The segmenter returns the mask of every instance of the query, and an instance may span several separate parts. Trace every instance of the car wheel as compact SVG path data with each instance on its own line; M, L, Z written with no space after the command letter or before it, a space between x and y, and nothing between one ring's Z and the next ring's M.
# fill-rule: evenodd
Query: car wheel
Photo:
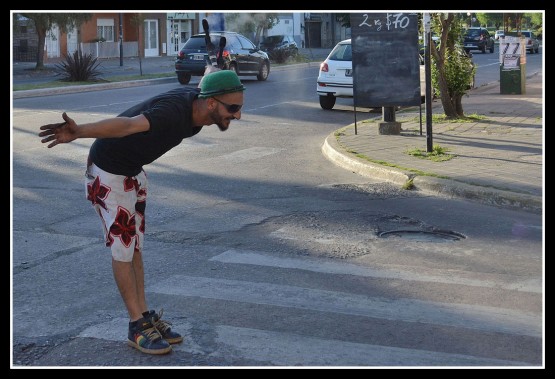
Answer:
M266 81L269 75L269 68L268 63L264 62L260 67L259 74L258 73L257 78L259 81Z
M328 110L332 109L335 104L336 100L336 97L331 95L326 95L328 96L319 96L319 100L321 108L327 110Z
M189 83L192 75L189 73L177 73L177 76L179 83L185 85Z

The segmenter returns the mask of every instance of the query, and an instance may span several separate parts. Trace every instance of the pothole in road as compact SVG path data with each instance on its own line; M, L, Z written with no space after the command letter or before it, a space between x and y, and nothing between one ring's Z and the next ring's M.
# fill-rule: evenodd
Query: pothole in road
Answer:
M450 231L432 231L410 230L394 230L390 231L386 231L378 233L379 238L401 238L410 240L418 242L449 242L461 240L466 238L465 236L459 233L454 232Z

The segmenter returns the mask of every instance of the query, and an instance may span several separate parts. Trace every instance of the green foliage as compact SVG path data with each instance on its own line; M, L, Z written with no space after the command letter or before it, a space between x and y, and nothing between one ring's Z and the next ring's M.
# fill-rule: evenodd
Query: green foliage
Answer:
M543 13L539 12L535 12L533 13L524 13L524 17L527 21L528 28L534 31L538 38L542 38L543 34Z
M289 58L295 56L294 51L293 51L289 49L277 49L270 51L268 55L271 61L272 61L279 64L285 63Z
M491 30L497 30L502 29L506 31L512 31L528 29L532 30L539 34L543 27L543 12L517 13L501 13L487 12L485 13L472 13L473 17L476 17L476 21L472 26L484 26ZM470 19L466 13L461 13L460 18L469 26Z
M350 28L351 27L350 20L350 13L337 13L335 16L336 20L340 22L342 27Z
M433 145L432 151L428 153L417 148L406 152L409 155L423 159L427 159L436 162L448 161L455 156L447 153L448 149L442 147L436 144L437 145Z
M454 50L448 49L445 50L444 63L445 71L445 78L448 84L449 97L452 98L457 95L465 95L471 87L470 83L472 82L476 72L476 68L471 59L460 46L455 46ZM433 88L438 88L438 71L436 66L432 64L432 80Z
M88 13L19 13L16 15L20 15L33 21L37 33L38 41L38 50L41 51L45 46L45 39L48 31L52 29L53 26L57 25L62 33L66 33L76 27L80 27L80 25L92 18L92 14ZM43 54L37 54L36 70L44 69L44 59ZM14 13L14 21L18 20L18 18Z
M431 13L432 29L441 38L438 47L432 41L432 46L437 47L431 49L432 60L433 64L431 65L432 81L433 88L436 95L441 98L443 106L447 115L451 118L463 115L461 100L462 96L468 92L472 87L476 70L471 58L465 51L463 46L464 20L459 14L447 13Z
M98 76L102 73L98 69L100 62L97 62L97 58L93 58L91 54L83 54L80 50L73 52L73 55L67 55L65 60L55 65L58 75L62 76L61 80L74 82L89 81L96 81Z
M410 190L414 189L415 185L414 187L413 177L403 184L402 189L406 190Z
M487 13L476 13L474 14L477 19L478 23L474 26L488 26L494 25L494 30L502 29L503 25L503 13L493 13L489 12Z
M83 23L90 20L92 18L92 14L88 13L21 13L19 14L34 21L37 30L41 30L45 32L51 29L55 25L59 26L60 31L65 33L74 28L79 26Z
M274 26L280 21L277 13L244 13L238 12L236 13L227 13L224 15L226 27L226 30L240 33L247 36L253 34L262 35L263 30L271 29ZM258 40L254 40L255 44L259 41Z

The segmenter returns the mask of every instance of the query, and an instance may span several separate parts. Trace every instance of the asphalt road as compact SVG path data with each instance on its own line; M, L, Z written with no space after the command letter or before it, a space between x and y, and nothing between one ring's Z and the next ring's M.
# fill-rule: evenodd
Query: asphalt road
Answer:
M544 350L541 215L486 206L475 203L408 192L384 182L365 178L331 164L321 153L322 140L340 125L352 123L352 107L344 105L324 118L314 93L315 69L287 71L264 82L245 80L247 103L241 118L225 134L212 127L184 142L147 168L149 183L145 261L147 294L151 308L160 309L186 338L171 354L158 357L143 354L125 345L127 316L112 277L109 251L102 245L99 221L85 198L83 175L90 139L48 149L37 138L38 125L59 121L62 110L82 123L112 116L149 95L180 86L177 82L141 87L13 100L12 363L17 367L337 367L542 367Z

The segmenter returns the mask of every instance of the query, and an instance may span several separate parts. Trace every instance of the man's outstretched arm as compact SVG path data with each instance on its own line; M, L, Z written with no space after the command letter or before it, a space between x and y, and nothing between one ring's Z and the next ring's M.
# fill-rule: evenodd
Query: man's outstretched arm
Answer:
M103 120L96 122L79 125L64 112L62 115L64 122L60 123L44 125L39 128L44 131L39 133L39 137L46 137L41 140L42 143L49 143L48 148L53 147L61 143L68 143L78 138L114 138L123 137L135 133L148 131L150 127L149 121L142 114L134 117L117 117Z

